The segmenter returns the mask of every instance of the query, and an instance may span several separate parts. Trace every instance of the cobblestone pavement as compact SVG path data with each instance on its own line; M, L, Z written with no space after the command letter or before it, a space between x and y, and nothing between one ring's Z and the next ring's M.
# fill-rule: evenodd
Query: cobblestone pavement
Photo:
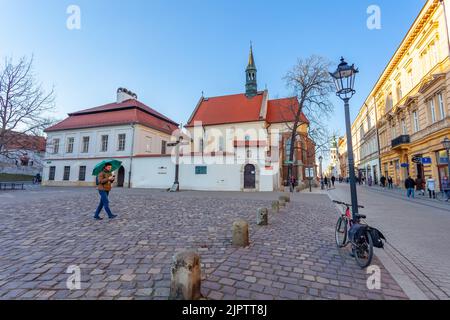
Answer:
M358 194L359 202L367 207L360 212L368 215L367 221L371 224L380 228L387 237L388 241L386 251L403 270L430 299L450 299L450 235L448 231L450 227L450 211L447 204L434 201L430 201L419 196L414 200L408 200L403 192L402 196L396 191L391 193L380 190L376 187L358 187ZM349 201L350 197L348 193L349 188L348 184L338 185L336 189L329 191L331 197L344 201Z
M2 227L0 231L0 299L167 299L169 293L171 257L179 250L194 249L200 253L203 273L202 294L210 299L407 299L400 287L377 260L373 261L381 267L381 290L368 290L366 285L367 273L357 267L347 251L339 251L334 244L334 227L338 212L326 195L312 195L296 194L287 208L276 214L270 213L269 227L256 226L256 208L270 207L271 201L277 199L277 193L245 193L184 192L173 194L152 190L113 190L111 194L112 210L120 216L114 220L93 221L92 217L98 198L94 190L87 188L74 189L40 188L39 190L16 193L1 193L0 223ZM231 244L231 224L238 218L249 220L251 245L247 248L234 248ZM81 267L81 289L71 291L66 288L67 269L71 264Z

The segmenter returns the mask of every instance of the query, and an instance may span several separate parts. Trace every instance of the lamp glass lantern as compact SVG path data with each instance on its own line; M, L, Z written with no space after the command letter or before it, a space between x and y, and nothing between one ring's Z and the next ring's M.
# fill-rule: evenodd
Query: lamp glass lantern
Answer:
M442 144L447 151L449 151L450 149L450 139L446 137L443 141Z
M331 73L330 74L335 84L336 88L336 93L341 99L346 100L350 99L355 93L354 87L356 75L359 71L354 65L349 65L342 56L341 62L335 72Z

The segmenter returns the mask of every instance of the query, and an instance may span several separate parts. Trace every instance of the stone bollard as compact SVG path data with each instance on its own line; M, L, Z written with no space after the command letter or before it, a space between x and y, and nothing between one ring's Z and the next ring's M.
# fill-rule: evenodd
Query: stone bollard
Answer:
M285 197L284 198L287 204L288 203L290 202L290 196L291 195L287 194L283 196Z
M286 202L283 198L282 200L277 201L279 202L279 207L282 208L286 207Z
M202 298L201 293L201 276L200 257L196 252L190 251L185 251L176 254L173 258L171 269L171 282L169 300L198 300Z
M268 225L268 209L266 208L259 208L257 212L257 225L264 226Z
M249 245L249 237L248 224L246 221L242 220L238 220L233 223L233 234L232 243L234 246L245 247Z
M274 213L278 213L280 209L279 206L280 206L279 201L273 201L272 204L272 212Z

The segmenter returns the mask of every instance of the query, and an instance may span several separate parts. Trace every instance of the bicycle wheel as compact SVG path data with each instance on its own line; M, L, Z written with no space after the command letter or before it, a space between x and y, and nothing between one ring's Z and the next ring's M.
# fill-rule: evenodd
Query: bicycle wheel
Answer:
M367 230L358 242L354 247L354 253L355 259L358 265L363 269L369 266L371 263L373 256L373 240L369 232Z
M445 201L446 199L444 192L441 191L441 192L436 193L436 199L439 201Z
M340 248L344 247L347 243L347 223L346 219L341 216L338 220L336 226L335 233L336 243L339 248Z

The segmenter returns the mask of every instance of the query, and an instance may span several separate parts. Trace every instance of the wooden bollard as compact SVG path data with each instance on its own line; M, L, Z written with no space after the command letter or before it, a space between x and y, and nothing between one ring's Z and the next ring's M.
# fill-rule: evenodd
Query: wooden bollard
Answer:
M272 204L272 212L274 213L278 213L279 211L279 205L280 207L279 201L273 201Z
M169 300L198 300L202 298L201 293L201 276L200 257L196 252L190 251L185 251L176 254L173 258L171 269L171 282Z
M264 226L268 225L268 209L266 208L259 208L257 212L257 225Z
M233 223L233 235L232 242L233 246L245 247L249 245L249 237L248 224L246 221L242 220L238 220Z

